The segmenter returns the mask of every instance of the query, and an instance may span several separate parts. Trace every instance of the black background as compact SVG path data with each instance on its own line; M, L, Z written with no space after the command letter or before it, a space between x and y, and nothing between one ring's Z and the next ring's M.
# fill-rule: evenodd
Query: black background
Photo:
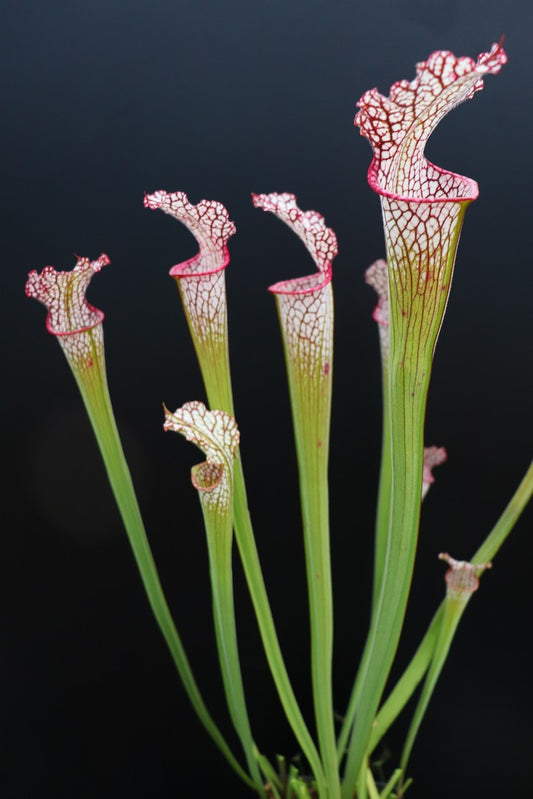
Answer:
M334 279L337 322L331 469L332 531L336 610L335 697L343 712L368 621L374 507L379 460L380 402L378 339L370 314L376 299L363 280L364 269L384 252L379 203L365 182L371 151L352 124L356 101L366 89L414 76L414 64L439 48L474 57L505 33L509 64L472 100L444 120L428 145L432 161L479 180L481 197L467 212L447 317L437 351L428 410L426 442L447 445L449 455L424 506L417 568L399 664L406 663L443 593L441 549L468 559L494 523L528 465L532 440L530 347L532 130L531 41L533 6L528 2L377 0L371 3L311 0L167 0L30 2L3 0L0 64L2 90L1 211L3 276L2 447L4 468L1 601L1 792L4 797L198 797L247 795L195 720L146 603L77 392L56 342L44 330L45 309L23 297L26 273L49 263L67 270L78 253L93 258L105 250L113 261L92 283L89 298L104 311L108 370L115 410L164 585L205 698L231 740L216 665L200 508L187 476L199 453L176 436L162 436L162 400L172 408L204 395L174 283L166 275L171 265L195 253L194 240L177 222L142 207L143 191L184 189L194 203L205 197L224 202L237 225L227 277L235 395L252 515L287 663L308 717L307 628L296 478L282 351L269 283L312 270L306 251L281 223L251 207L249 192L293 191L303 207L319 210L340 239ZM414 751L411 796L420 798L528 796L533 782L530 723L533 706L530 652L532 605L530 514L526 513L469 607ZM272 690L239 569L236 574L242 659L255 737L266 754L297 752ZM408 715L386 739L395 765Z

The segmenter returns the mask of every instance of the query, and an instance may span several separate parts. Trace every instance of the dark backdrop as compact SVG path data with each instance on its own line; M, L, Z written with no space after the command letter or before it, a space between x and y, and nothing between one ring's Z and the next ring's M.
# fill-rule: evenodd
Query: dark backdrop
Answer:
M70 269L74 252L93 257L106 250L113 262L91 284L90 299L105 311L108 369L114 404L156 558L192 663L212 711L229 734L216 668L202 523L188 474L199 453L176 436L162 436L162 400L172 408L204 395L169 266L194 254L194 240L177 222L142 208L143 191L185 189L194 203L206 197L224 202L237 225L227 274L236 401L256 535L290 672L308 715L307 630L296 480L282 351L269 283L311 270L305 250L277 220L252 209L248 192L293 191L303 207L320 210L339 236L340 254L334 263L337 323L332 454L332 539L336 594L336 704L342 712L366 631L381 415L377 334L370 315L376 299L363 281L364 269L384 252L379 203L365 182L371 151L352 124L356 100L371 86L386 92L393 81L414 76L414 64L439 47L475 57L504 33L510 62L474 99L442 122L427 151L434 162L479 180L481 197L467 212L452 295L435 363L425 440L447 446L450 456L424 506L419 556L400 664L410 656L443 593L441 549L468 559L496 520L528 464L532 441L530 363L532 118L531 51L533 8L529 2L346 0L173 0L91 2L3 0L0 55L2 92L1 209L3 275L2 448L5 469L2 536L1 623L2 795L6 797L101 797L246 796L192 715L147 605L76 390L56 342L44 330L45 309L23 297L26 273L47 264ZM470 605L414 752L412 797L528 796L532 782L530 715L533 711L529 650L533 600L531 585L531 514L526 514ZM241 574L236 571L241 647L255 736L266 753L297 754L269 682ZM386 740L395 764L405 719Z

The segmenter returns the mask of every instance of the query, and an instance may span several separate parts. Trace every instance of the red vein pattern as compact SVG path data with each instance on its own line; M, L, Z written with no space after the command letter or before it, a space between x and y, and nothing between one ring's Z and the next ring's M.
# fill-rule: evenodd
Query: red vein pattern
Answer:
M424 448L423 469L422 500L425 497L430 487L434 483L435 479L432 469L442 464L447 461L447 450L443 447L431 446Z
M423 152L428 138L445 113L483 87L483 75L498 72L507 59L501 45L494 45L489 53L482 54L476 62L441 50L418 65L415 80L396 83L385 98L374 89L365 93L359 102L355 123L373 147L374 156L367 174L370 187L380 195L384 223L388 274L390 349L387 380L388 425L390 464L390 505L384 558L385 568L363 659L364 671L359 687L359 698L345 770L345 789L355 790L374 720L398 646L413 573L418 536L423 470L423 429L433 355L448 300L458 240L466 207L478 195L477 183L427 162Z
M447 597L451 599L466 600L479 588L479 578L477 574L493 567L490 562L483 564L472 564L466 561L459 561L454 559L447 553L439 553L439 559L447 562L450 567L445 575L445 579L447 586Z
M387 262L383 259L377 259L365 272L365 282L374 289L378 296L378 303L374 309L372 316L378 327L382 359L388 360L390 346L389 341L389 326L390 328L389 312L388 275Z
M384 97L375 89L366 92L358 103L359 110L354 123L360 127L362 135L369 139L374 151L374 160L370 168L369 179L373 188L380 193L408 199L473 199L472 192L477 193L477 185L468 179L437 167L424 158L425 144L438 123L453 107L470 98L483 87L483 75L498 73L507 60L502 45L493 45L490 52L481 54L476 63L468 57L456 57L448 51L437 51L430 55L427 61L417 64L415 81L401 80L391 87L389 97Z
M483 75L496 74L508 59L500 43L492 47L491 51L480 55L476 62L466 57L458 58L448 51L437 51L417 66L416 78L411 82L404 80L392 85L389 97L384 97L375 89L366 92L359 102L355 123L373 147L374 155L368 174L369 185L381 196L389 271L389 289L393 314L410 315L412 301L419 297L418 319L413 322L419 333L434 345L449 292L458 237L465 206L479 195L476 182L431 164L424 156L424 148L428 138L440 120L457 104L471 97L483 87ZM421 324L422 315L429 324Z
M27 296L37 299L47 307L48 313L46 322L47 330L57 337L72 366L78 369L92 367L95 346L103 353L103 342L102 325L104 313L87 302L85 294L92 277L110 262L108 255L103 254L96 260L91 262L88 258L79 257L75 266L71 271L57 271L51 266L45 267L40 274L35 270L29 273L25 289Z
M236 231L234 223L230 220L227 209L220 203L215 201L203 200L196 205L189 203L186 193L180 192L170 193L160 190L144 198L145 207L153 210L159 209L183 223L195 237L199 246L199 253L192 258L172 267L170 274L178 284L193 333L203 343L210 341L221 342L225 340L227 319L224 270L230 260L227 242Z
M316 263L318 272L308 276L282 281L270 286L269 291L276 295L281 321L290 355L303 371L310 375L328 375L331 367L332 347L333 307L331 287L332 271L332 262L338 251L336 236L332 230L326 227L324 219L317 211L301 211L293 194L252 194L254 206L273 213L289 226L301 239Z
M206 461L193 468L192 477L193 484L202 494L202 500L225 510L229 508L231 497L231 484L232 464L239 445L239 432L234 418L221 410L210 411L199 400L187 403L172 413L165 408L164 431L170 430L184 435L186 439L197 445L205 453Z

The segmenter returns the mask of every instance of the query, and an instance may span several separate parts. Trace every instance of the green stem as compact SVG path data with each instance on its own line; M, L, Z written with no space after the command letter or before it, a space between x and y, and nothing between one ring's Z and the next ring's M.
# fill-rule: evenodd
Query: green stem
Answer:
M392 480L390 417L388 354L381 346L383 410L381 460L375 534L374 576L373 583L372 614L376 609L382 584L388 539ZM345 753L359 698L359 694L363 673L359 668L352 690L337 742L337 757L340 764Z
M166 601L148 541L127 463L123 451L115 421L108 389L103 354L94 348L92 367L83 371L73 370L100 449L111 486L117 503L151 608L169 649L187 694L201 722L228 762L245 783L252 787L253 783L234 757L220 731L214 722L205 705L194 678L183 646Z
M318 314L314 319L313 310L301 303L316 326L312 340L308 339L309 332L294 325L293 315L282 305L284 298L276 295L283 337L299 472L310 619L311 645L311 672L314 708L320 753L327 785L326 796L331 799L340 799L340 784L336 748L332 685L333 626L333 607L330 551L328 465L331 409L332 370L333 297L330 283L322 288L323 298L315 301L321 303L323 318ZM315 348L320 354L315 356Z
M234 495L233 506L235 535L248 587L252 601L268 664L286 717L317 782L317 789L321 797L327 797L327 790L323 767L315 744L298 705L283 658L265 585L249 512L245 482L241 459L238 453L234 463L234 477L233 481ZM209 369L207 364L212 362L204 358L201 349L197 346L197 352L210 408L218 408L232 415L234 411L227 345L217 362L216 368Z
M389 381L388 356L383 347L381 351L382 367L382 397L383 395L381 461L376 520L375 554L372 608L372 613L377 605L382 584L388 537L391 499L392 475L391 448Z
M439 633L444 603L442 603L435 614L429 627L407 668L380 709L373 725L366 754L371 754L382 739L403 709L413 694L416 688L423 678L430 664ZM339 759L343 756L350 729L346 722L339 737L338 752ZM358 690L359 682L356 683L352 697L354 706L358 698Z
M367 766L365 772L366 782L366 786L368 791L368 795L369 799L381 799L371 771L370 767ZM359 795L358 793L358 799L363 799Z
M391 776L385 787L380 795L380 799L389 799L390 796L393 790L400 779L401 775L401 769L396 769Z
M391 342L390 379L390 413L392 478L389 529L380 590L360 668L356 713L349 747L343 786L343 799L351 799L368 745L377 709L396 651L403 624L414 565L419 523L422 481L424 420L431 361L431 357L423 358L419 352L416 361L412 366L404 351L395 353Z
M449 620L443 622L446 613L450 615L450 608L446 609L447 600L443 600L436 612L429 627L406 670L380 710L369 742L368 755L372 752L409 700L431 664L435 679L432 676L433 688L439 675L434 672L432 658L437 657L436 648L440 647L442 652L446 642L446 631L441 632L441 624L450 627ZM471 558L471 562L480 563L492 561L519 518L533 494L533 462L532 462L514 494L497 522L483 543ZM466 601L460 609L458 621L467 605Z
M443 616L439 634L425 681L405 742L400 766L404 775L416 737L445 662L458 625L472 593L461 596L448 596L441 605L438 612ZM516 523L533 492L533 461L515 493L495 526L472 558L471 563L490 562L494 557ZM481 576L482 568L477 575Z
M367 754L371 754L410 699L428 669L438 639L444 608L444 601L439 607L432 620L428 629L407 668L396 684L385 702L379 711L370 738Z
M367 775L368 765L365 760L365 766L361 769L359 773L356 794L357 799L367 799L367 794L368 784Z
M533 460L510 501L496 524L483 543L473 555L471 562L480 563L491 561L497 553L514 526L533 494Z
M335 740L333 698L332 691L333 612L329 536L327 465L323 461L321 450L316 444L317 437L313 436L314 452L304 452L305 446L300 447L300 481L310 610L311 634L312 685L319 744L329 790L328 796L335 797L340 796L340 789ZM297 440L301 441L304 436L297 434Z
M201 501L207 537L213 602L214 623L221 670L230 716L241 741L246 757L249 770L260 796L266 796L257 760L246 704L238 650L233 591L232 558L232 520L231 511L224 511L217 507L211 507L208 498L201 496Z
M410 226L422 211L421 206L382 196L388 262L389 332L388 392L383 394L389 410L388 416L390 436L390 502L389 523L382 566L379 558L378 567L382 572L359 672L356 678L357 692L354 721L347 756L342 799L350 799L364 760L377 710L397 648L403 625L411 582L417 545L421 500L424 444L423 440L425 413L433 355L445 310L458 240L467 203L446 205L448 234L438 247L430 248L425 235L416 243Z
M282 761L280 773L276 772L274 768L267 758L259 752L256 747L255 752L255 756L264 778L266 785L270 791L273 799L281 799L281 794L286 781L286 773L282 770L285 764Z
M323 767L315 744L303 717L293 690L280 647L264 581L252 527L248 506L243 472L240 458L238 455L234 465L234 518L235 534L247 582L255 612L267 660L283 708L288 721L316 780L319 797L327 797L327 790Z
M404 776L413 745L430 700L446 659L458 625L469 598L459 600L448 598L444 599L444 604L439 633L431 661L415 712L405 741L400 764L400 768Z

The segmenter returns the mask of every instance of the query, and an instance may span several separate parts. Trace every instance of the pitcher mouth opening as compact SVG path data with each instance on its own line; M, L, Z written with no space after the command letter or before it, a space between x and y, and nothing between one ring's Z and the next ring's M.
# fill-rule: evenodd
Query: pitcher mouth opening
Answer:
M449 202L460 203L469 203L477 199L479 195L479 188L477 182L470 178L439 167L426 159L425 163L435 174L436 180L430 181L436 184L436 190L432 188L432 195L426 197L422 194L405 194L394 192L381 184L378 176L380 164L378 159L374 158L371 163L367 173L368 185L380 196L408 203L445 203ZM446 190L440 186L437 176L450 181L450 187Z

